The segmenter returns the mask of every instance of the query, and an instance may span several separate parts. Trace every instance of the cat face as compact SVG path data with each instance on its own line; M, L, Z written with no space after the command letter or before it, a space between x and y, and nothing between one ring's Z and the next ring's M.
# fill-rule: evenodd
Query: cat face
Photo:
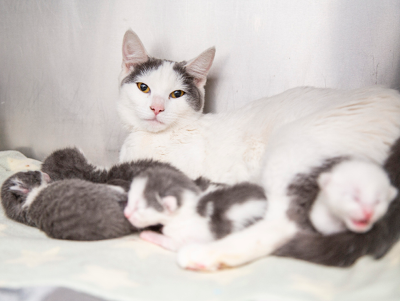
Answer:
M46 174L42 172L38 171L29 171L27 172L20 172L15 174L6 180L3 184L1 190L1 196L2 204L7 216L12 219L25 224L32 225L27 217L25 209L28 197L33 190L44 184L44 185L50 182L50 177Z
M184 74L181 74L174 70L178 63L162 61L157 68L135 75L133 73L125 79L121 89L121 96L118 108L120 116L124 122L136 128L145 130L151 132L159 132L183 120L194 117L202 113L204 99L203 94L191 82L192 80Z
M362 162L357 164L347 163L321 179L320 184L326 196L326 202L333 214L343 222L348 229L354 232L365 232L371 229L375 222L384 216L390 203L397 196L397 190L391 185L388 177L380 167L369 163Z
M125 216L135 227L142 228L159 224L165 224L169 215L177 209L177 202L176 198L172 196L168 196L161 198L156 191L152 192L154 198L149 196L145 191L147 182L147 178L138 177L133 180L128 195L128 202L124 212Z
M204 104L204 88L207 74L211 66L215 53L215 48L210 48L191 61L180 63L150 58L136 34L129 30L124 35L123 50L123 62L120 77L121 84L118 108L119 115L126 126L131 129L145 130L151 132L160 132L176 124L186 122L201 114Z

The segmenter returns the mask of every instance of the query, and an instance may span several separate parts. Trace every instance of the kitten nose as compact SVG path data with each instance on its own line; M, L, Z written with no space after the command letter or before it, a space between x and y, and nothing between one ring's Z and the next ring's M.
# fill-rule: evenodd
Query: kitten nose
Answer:
M363 208L363 212L365 217L365 219L370 220L373 214L373 210L370 208Z
M129 218L132 214L134 210L131 207L127 206L128 207L125 207L124 211L124 215L128 220Z
M160 105L154 105L150 106L150 109L153 111L155 115L158 115L159 113L164 111L164 107Z

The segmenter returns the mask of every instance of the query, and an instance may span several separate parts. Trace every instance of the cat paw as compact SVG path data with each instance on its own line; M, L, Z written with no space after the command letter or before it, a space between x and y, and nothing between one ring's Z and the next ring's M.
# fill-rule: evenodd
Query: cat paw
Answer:
M157 233L153 231L142 231L139 236L142 239L146 241L157 245L171 251L176 251L177 249L176 243L171 239L161 234Z
M179 266L186 269L197 271L215 271L223 268L226 266L218 260L217 252L213 249L211 245L205 244L191 244L181 248L178 253L177 261Z

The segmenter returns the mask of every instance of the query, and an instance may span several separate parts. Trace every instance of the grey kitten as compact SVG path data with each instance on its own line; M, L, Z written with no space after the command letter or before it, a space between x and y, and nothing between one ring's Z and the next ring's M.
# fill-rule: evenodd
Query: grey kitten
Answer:
M55 181L69 179L79 179L89 181L95 183L101 183L115 185L123 187L128 192L132 180L136 175L150 167L162 167L167 166L170 168L174 168L170 164L152 160L150 159L133 161L114 165L109 169L99 168L92 164L90 164L81 151L76 148L63 148L65 149L56 150L44 160L41 170L49 175L52 180Z
M19 222L38 228L53 238L71 240L99 240L119 237L133 233L138 231L124 217L123 212L127 199L127 194L122 188L109 185L92 183L78 179L50 182L50 178L45 174L39 171L30 171L28 172L20 172L7 179L2 186L1 193L2 204L8 217Z
M231 233L249 226L259 220L264 216L267 204L264 192L260 186L249 183L242 183L230 186L214 184L203 178L193 181L180 171L166 167L149 168L136 176L132 182L128 195L128 204L124 212L129 221L135 226L141 228L157 224L163 225L162 231L163 235L149 231L142 232L140 237L170 250L176 251L185 244L196 242L206 242L221 238Z

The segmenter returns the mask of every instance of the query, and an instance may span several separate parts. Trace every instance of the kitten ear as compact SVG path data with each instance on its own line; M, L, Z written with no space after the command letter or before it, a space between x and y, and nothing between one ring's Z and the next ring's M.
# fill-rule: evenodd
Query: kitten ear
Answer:
M125 76L129 74L134 68L138 64L146 62L149 58L145 49L142 43L136 33L130 29L126 31L123 39L123 43L122 52L123 56L122 71L125 75Z
M197 87L203 87L206 82L206 78L214 59L216 50L215 47L211 47L205 51L195 58L189 61L185 66L186 70L189 74L195 78L195 83Z
M42 176L42 180L46 183L49 183L51 180L50 176L46 173L42 172L41 171Z
M398 191L395 187L391 186L389 188L389 196L388 196L390 201L394 200L394 198L398 195Z
M328 182L329 183L331 179L331 174L329 173L321 173L320 176L319 176L317 181L320 188L321 189L322 189L327 186Z
M24 182L17 181L19 182L14 182L15 185L14 186L10 186L9 190L11 190L16 194L21 195L25 195L29 193L30 192L29 188L26 187L23 183Z
M162 204L167 210L170 213L174 212L177 208L178 206L176 197L172 196L166 196L161 199Z

